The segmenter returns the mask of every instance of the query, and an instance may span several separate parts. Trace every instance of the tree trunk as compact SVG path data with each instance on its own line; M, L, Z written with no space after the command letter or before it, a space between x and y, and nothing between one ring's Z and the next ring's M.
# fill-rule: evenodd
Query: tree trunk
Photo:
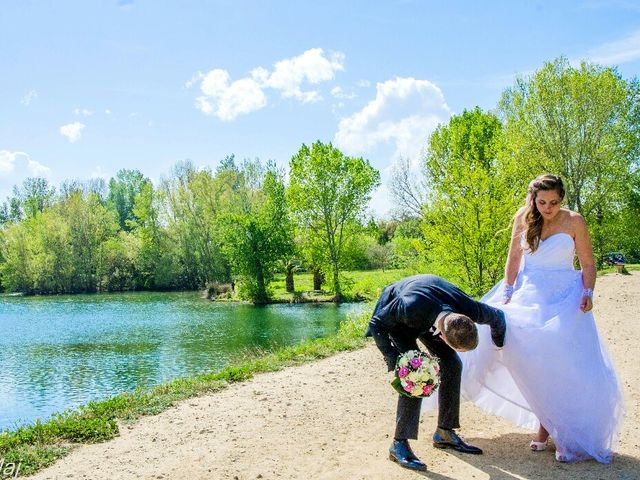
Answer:
M294 280L294 275L295 265L293 264L288 264L286 268L286 291L290 293L294 292L295 291Z
M333 267L333 285L335 294L334 298L334 302L339 304L342 300L342 294L339 279L339 271L338 266L334 264Z
M257 283L257 288L256 297L253 303L259 304L263 304L267 302L267 298L265 285L264 276L262 269L260 268L257 273L256 279Z
M322 285L325 281L324 275L320 269L313 269L313 289L317 291L322 289Z

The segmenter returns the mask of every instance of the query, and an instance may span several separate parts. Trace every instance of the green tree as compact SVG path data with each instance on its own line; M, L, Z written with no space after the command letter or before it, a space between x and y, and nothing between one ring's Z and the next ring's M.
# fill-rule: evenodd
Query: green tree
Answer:
M637 80L627 81L613 68L583 62L579 67L571 66L567 58L562 57L547 63L530 77L518 79L515 85L504 92L500 105L500 110L505 120L505 153L515 161L514 179L523 183L542 173L554 173L563 176L567 190L566 200L568 207L581 213L590 225L594 242L594 249L598 254L615 245L610 234L613 223L626 207L626 189L631 173L637 168L640 145L640 86Z
M519 194L520 186L511 187L513 179L503 173L507 170L498 158L501 129L501 123L495 115L482 112L479 108L451 117L448 125L440 126L431 136L425 165L429 194L423 228L430 264L435 272L454 279L475 295L484 292L501 277L510 239L509 222L522 198Z
M136 197L132 211L134 220L129 220L128 224L132 229L131 233L139 239L139 248L135 259L136 277L136 283L145 289L155 289L164 290L183 287L179 283L179 271L176 250L168 235L166 230L162 225L161 213L163 206L162 192L154 189L152 182L147 182Z
M28 222L21 223L10 223L3 229L1 238L2 242L0 246L2 250L3 263L0 266L4 287L9 291L19 291L27 293L32 293L34 288L32 278L30 272L32 247L31 242L32 236L30 230L27 226Z
M97 289L100 291L120 291L133 290L137 289L140 277L136 269L136 260L139 254L141 247L141 242L140 238L129 232L120 231L118 235L107 239L98 246L96 271L97 281Z
M223 227L224 249L231 264L232 272L242 279L242 292L256 303L264 303L269 299L268 286L276 269L293 251L292 225L289 219L282 176L271 162L264 168L259 161L251 162L245 161L239 173L239 181L236 185L232 200L227 206L227 212L223 216ZM225 170L219 170L218 175L224 175Z
M136 196L140 193L142 189L149 181L139 170L132 170L122 169L117 172L116 176L110 179L109 186L108 202L116 211L118 215L119 223L121 229L127 231L131 229L130 222L135 221L135 217L133 209Z
M184 288L200 288L212 281L230 281L228 262L221 250L221 238L219 234L219 218L222 211L223 197L228 195L228 186L211 173L208 169L198 170L189 162L182 162L175 166L171 178L164 181L161 187L166 209L167 232L174 245L179 267L179 284Z
M49 185L48 181L44 178L38 177L30 177L25 179L20 187L16 186L13 187L13 197L9 200L10 204L9 211L9 218L13 220L18 220L31 218L40 212L51 206L55 198L55 189Z
M95 193L83 194L79 192L73 192L68 199L55 206L57 211L67 221L69 230L68 242L71 248L74 269L73 276L73 292L93 292L97 290L97 257L101 244L116 235L118 231L118 222L116 213L102 204L100 196Z
M345 156L340 150L328 144L317 141L310 148L304 144L290 162L290 183L288 191L288 197L298 222L322 240L333 272L333 287L336 301L341 301L342 297L339 275L347 224L361 215L369 200L373 189L380 184L380 174L365 159Z

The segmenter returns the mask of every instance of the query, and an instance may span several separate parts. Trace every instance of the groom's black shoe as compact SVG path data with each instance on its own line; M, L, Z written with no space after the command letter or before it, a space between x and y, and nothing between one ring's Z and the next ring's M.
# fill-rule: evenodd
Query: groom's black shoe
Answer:
M408 440L394 440L389 452L389 459L397 463L404 468L420 471L427 471L427 466L417 458L410 448Z
M450 448L462 453L477 454L483 454L482 450L479 448L468 444L459 437L453 429L449 429L437 428L437 429L433 436L433 447L444 449Z

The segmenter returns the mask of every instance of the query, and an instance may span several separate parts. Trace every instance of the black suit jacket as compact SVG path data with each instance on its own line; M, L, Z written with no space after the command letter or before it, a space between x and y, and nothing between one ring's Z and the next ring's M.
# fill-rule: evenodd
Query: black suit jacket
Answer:
M394 369L397 357L401 352L398 346L428 334L441 311L450 311L466 315L478 324L490 325L493 342L499 347L503 347L506 325L504 315L502 311L473 299L457 287L443 279L434 275L415 275L400 280L384 288L379 298L365 336L372 336L383 355L390 371Z

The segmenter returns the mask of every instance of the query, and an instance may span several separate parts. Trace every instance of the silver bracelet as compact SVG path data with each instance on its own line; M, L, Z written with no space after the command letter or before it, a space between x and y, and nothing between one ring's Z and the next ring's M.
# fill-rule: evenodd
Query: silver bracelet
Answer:
M503 300L507 300L511 298L514 292L514 285L512 285L504 284L503 289Z
M583 297L588 297L592 299L593 297L593 289L589 288L584 288L582 294Z

